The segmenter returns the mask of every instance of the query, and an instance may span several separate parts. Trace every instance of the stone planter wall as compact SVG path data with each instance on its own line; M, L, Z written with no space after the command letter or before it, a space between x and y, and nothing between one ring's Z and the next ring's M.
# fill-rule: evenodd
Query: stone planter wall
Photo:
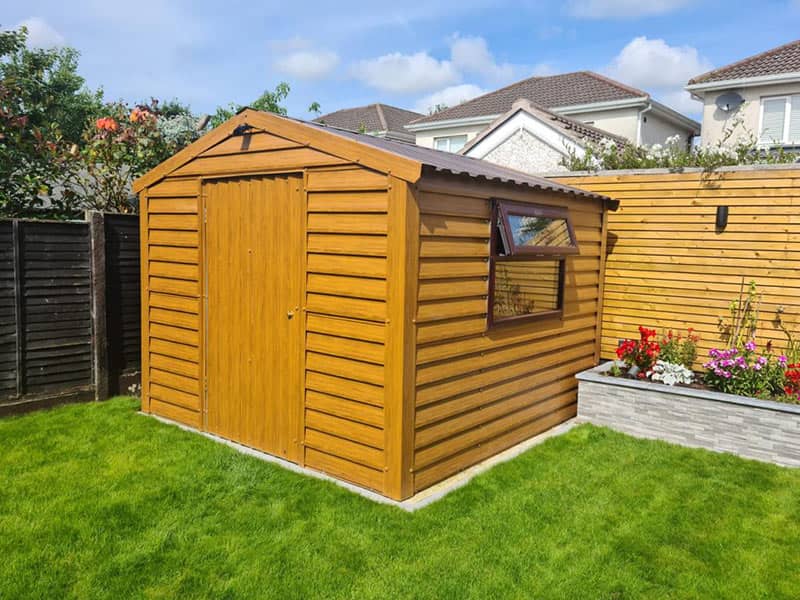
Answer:
M691 447L698 447L720 452L729 452L747 458L800 468L800 406L688 388L607 376L603 374L613 363L607 363L576 375L579 381L578 416L581 420L607 427L638 437L663 440Z

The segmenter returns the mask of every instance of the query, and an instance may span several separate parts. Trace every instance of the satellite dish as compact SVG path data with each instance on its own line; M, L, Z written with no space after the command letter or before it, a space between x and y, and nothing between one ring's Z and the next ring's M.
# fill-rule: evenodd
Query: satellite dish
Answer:
M743 96L736 92L727 92L718 96L715 102L717 107L724 112L732 112L739 108L744 102Z

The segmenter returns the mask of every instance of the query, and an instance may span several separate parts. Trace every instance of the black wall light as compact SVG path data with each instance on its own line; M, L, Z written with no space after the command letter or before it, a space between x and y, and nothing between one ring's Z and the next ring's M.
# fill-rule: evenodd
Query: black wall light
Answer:
M729 210L728 206L719 205L716 210L716 221L715 223L717 231L719 232L723 231L726 227L728 222L728 216Z

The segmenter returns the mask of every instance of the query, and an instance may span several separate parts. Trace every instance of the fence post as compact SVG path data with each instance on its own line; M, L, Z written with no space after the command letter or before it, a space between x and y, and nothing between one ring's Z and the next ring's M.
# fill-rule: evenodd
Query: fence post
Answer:
M89 222L91 245L92 314L93 328L93 365L95 389L95 400L104 400L108 398L109 388L109 369L106 300L106 259L105 216L102 212L88 212L87 218Z
M23 309L24 293L22 266L22 244L20 228L24 225L17 219L13 219L12 224L12 240L14 283L15 334L16 366L16 394L19 399L24 393L24 342L25 334Z

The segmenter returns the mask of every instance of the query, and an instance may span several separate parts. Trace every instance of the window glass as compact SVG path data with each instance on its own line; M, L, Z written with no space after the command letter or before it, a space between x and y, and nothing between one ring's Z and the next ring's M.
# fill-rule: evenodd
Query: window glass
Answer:
M786 103L786 98L772 98L762 100L763 107L762 128L760 137L760 141L768 143L773 142L782 142L784 138L784 126Z
M450 151L454 153L460 151L465 145L467 141L467 135L460 135L458 136L454 136L450 138Z
M560 259L550 259L546 260L520 260L498 261L495 265L492 314L494 321L527 315L534 315L551 312L559 309L560 285Z
M578 246L567 208L499 200L495 200L492 225L494 234L491 262L491 285L488 310L491 324L528 317L532 318L540 316L546 318L561 315L566 256L579 253Z
M434 138L434 149L456 153L466 145L467 139L467 134L462 135L441 137Z
M566 218L522 215L509 213L508 220L515 247L567 247L573 245Z
M800 143L800 95L794 95L790 98L791 108L789 126L788 142L795 144Z

